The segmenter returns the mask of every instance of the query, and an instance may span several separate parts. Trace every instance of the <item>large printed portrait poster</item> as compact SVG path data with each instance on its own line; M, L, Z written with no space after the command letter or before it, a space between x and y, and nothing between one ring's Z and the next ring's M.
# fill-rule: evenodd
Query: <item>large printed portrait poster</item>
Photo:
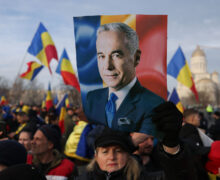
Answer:
M74 17L74 28L76 49L77 65L78 74L84 111L89 122L96 124L101 124L117 130L129 132L141 132L154 135L154 127L151 120L152 110L166 99L167 95L166 63L167 49L167 15L133 15L114 15L92 16ZM135 44L134 35L138 37L139 41L139 46ZM97 30L103 25L105 26L97 34ZM110 116L108 112L107 103L110 108ZM112 92L117 98L112 98Z

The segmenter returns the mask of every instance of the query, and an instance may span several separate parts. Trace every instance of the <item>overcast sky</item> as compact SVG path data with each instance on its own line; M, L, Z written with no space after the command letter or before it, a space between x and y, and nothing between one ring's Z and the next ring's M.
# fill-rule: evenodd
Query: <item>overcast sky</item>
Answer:
M204 49L208 62L208 72L219 71L220 63L220 0L203 0L197 1L187 0L183 1L169 0L112 0L108 1L102 0L29 0L0 0L0 76L6 77L11 83L15 78L22 64L22 71L26 71L25 63L32 60L37 60L32 56L27 55L27 49L31 42L39 23L42 22L48 30L52 37L57 48L59 58L65 46L75 70L75 52L73 26L73 16L98 15L139 14L168 14L168 36L167 63L169 61L180 44L188 61L197 45L208 46ZM61 79L58 75L50 76L47 69L45 69L41 76L37 77L37 82L47 82L51 79L52 83ZM168 87L175 86L175 82L168 77ZM55 69L57 63L53 62L51 67ZM217 48L206 48L208 47L219 47Z

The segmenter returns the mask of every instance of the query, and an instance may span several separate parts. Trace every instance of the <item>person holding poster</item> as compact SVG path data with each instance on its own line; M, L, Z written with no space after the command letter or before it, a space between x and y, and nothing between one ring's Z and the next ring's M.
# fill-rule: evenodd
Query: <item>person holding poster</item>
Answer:
M146 88L142 87L136 76L136 68L140 62L141 52L139 48L139 42L137 34L134 30L124 23L110 23L100 26L97 32L97 38L96 43L98 67L100 75L107 87L105 88L95 90L88 92L86 103L84 110L89 122L91 123L100 124L107 126L115 130L130 132L139 132L154 135L154 127L151 118L153 109L160 104L164 102L162 98Z

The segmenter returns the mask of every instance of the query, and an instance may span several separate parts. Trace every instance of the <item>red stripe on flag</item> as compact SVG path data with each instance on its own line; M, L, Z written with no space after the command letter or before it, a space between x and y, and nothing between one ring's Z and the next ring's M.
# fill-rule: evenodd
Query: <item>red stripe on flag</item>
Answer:
M70 85L74 87L80 92L80 87L77 79L75 75L69 72L63 71L61 71L61 74L65 83L65 84Z
M191 90L194 94L197 102L199 102L199 98L198 93L196 89L194 81L192 77L191 76L192 84L193 84L191 88L190 87Z
M153 15L146 16L136 15L136 30L139 37L140 43L139 41L141 52L140 64L137 66L136 71L137 76L143 86L149 89L155 93L159 95L165 99L167 98L167 81L166 74L167 74L166 70L167 62L166 64L167 50L167 15L157 15L159 16Z
M49 45L45 47L45 53L48 61L48 65L53 57L55 59L58 60L57 53L56 49L54 45Z
M53 108L53 101L51 100L47 100L46 102L46 106L47 112L52 106Z

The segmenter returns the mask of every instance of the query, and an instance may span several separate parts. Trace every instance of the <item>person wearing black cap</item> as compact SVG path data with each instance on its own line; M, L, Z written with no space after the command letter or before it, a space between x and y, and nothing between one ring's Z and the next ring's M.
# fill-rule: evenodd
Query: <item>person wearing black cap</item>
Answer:
M59 127L55 125L43 125L38 129L34 135L32 142L32 155L28 155L27 163L35 165L40 171L41 173L46 175L47 179L52 178L56 178L59 176L60 179L66 179L71 177L77 175L77 170L74 163L67 159L63 157L61 153L60 152L61 146L60 148L61 133Z
M21 179L24 180L46 180L45 176L41 174L38 170L31 165L26 165L27 154L26 150L23 146L23 145L13 140L3 140L1 141L0 142L0 179L3 180Z
M95 139L94 143L95 153L94 159L90 163L87 168L87 172L77 178L79 180L97 180L101 179L118 180L118 179L123 180L143 180L141 179L152 180L159 179L155 174L146 172L138 161L132 154L137 148L136 146L141 143L145 139L147 135L142 133L136 138L130 136L126 133L113 131L112 129L104 129ZM174 104L170 102L165 102L154 109L154 114L152 119L158 131L158 136L159 142L157 147L158 151L158 158L160 159L160 163L164 171L167 180L193 180L197 179L197 174L196 176L195 169L190 160L190 155L187 148L185 146L180 140L178 136L180 130L182 125L182 114L178 110Z
M136 149L129 135L125 133L106 128L96 139L94 145L95 150L95 154L94 158L87 167L87 173L82 174L82 175L76 178L80 180L83 179L121 179L119 180L128 179L126 180L133 179L140 179L141 174L139 165L137 161L132 157L132 154Z
M25 148L19 143L13 140L3 140L1 141L0 142L0 171L4 170L5 169L14 165L20 164L24 164L26 163L27 153Z

